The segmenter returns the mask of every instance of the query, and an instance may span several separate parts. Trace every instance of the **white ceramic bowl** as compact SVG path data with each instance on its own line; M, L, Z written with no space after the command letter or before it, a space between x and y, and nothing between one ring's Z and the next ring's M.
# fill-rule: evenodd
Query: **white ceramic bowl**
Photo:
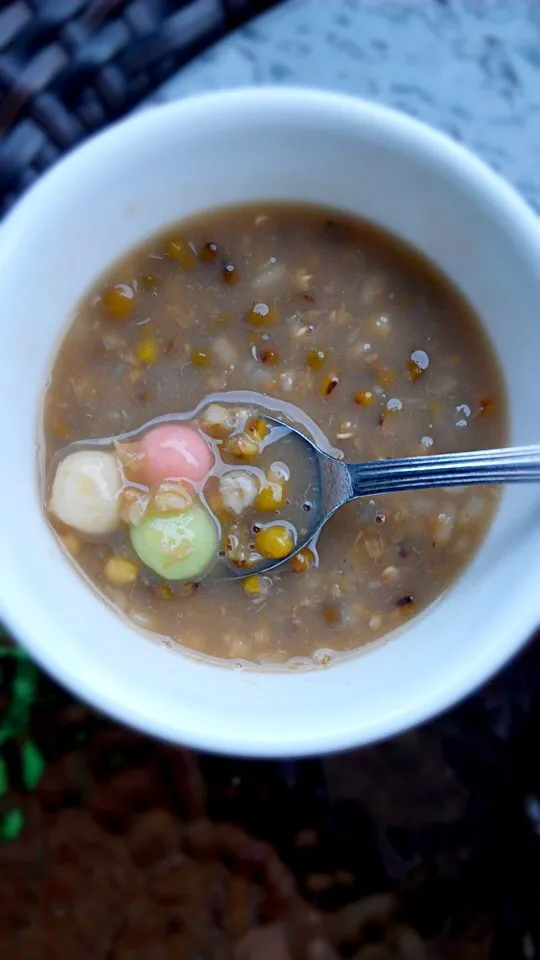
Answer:
M478 312L490 334L505 375L509 396L512 443L540 442L540 224L516 193L477 159L440 134L398 113L348 97L291 89L250 89L209 95L142 112L108 130L68 156L31 189L0 229L0 434L2 441L0 556L0 606L6 622L41 665L74 692L110 714L145 731L195 747L230 753L272 756L316 753L365 743L398 732L448 706L480 684L521 646L540 620L540 491L534 487L508 488L487 539L466 572L444 597L396 638L344 663L304 673L240 673L166 651L136 632L93 594L60 552L43 516L37 484L36 448L44 383L61 335L80 297L106 267L127 249L174 220L223 204L262 199L311 201L331 205L368 218L395 232L429 255L452 277Z

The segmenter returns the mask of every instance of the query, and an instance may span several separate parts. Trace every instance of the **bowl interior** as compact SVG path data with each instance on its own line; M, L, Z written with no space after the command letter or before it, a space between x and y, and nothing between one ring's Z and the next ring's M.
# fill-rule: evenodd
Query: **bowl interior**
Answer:
M238 672L169 653L135 632L97 599L60 553L42 514L37 480L36 442L44 384L60 337L81 295L104 269L131 246L173 221L219 205L256 200L293 200L327 204L369 218L411 242L438 263L467 296L488 329L506 379L509 400L511 441L520 444L539 442L540 378L536 367L540 349L540 230L533 215L509 188L473 158L434 132L392 112L339 96L284 90L260 90L214 95L143 112L92 141L63 161L28 194L0 231L0 373L3 400L0 421L6 456L0 486L4 509L0 542L0 607L16 633L45 667L94 704L145 730L195 746L234 753L277 755L315 752L362 743L396 731L435 712L469 691L518 648L539 619L540 603L534 596L540 568L540 494L534 486L508 489L485 542L464 575L443 598L392 641L329 669L297 674Z

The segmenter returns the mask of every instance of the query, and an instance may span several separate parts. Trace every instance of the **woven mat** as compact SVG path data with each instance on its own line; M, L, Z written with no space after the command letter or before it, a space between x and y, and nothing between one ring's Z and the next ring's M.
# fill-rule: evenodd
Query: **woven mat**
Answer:
M273 5L273 0L93 0L9 0L0 5L0 217L23 190L68 149L122 115L153 92L193 56L246 20Z

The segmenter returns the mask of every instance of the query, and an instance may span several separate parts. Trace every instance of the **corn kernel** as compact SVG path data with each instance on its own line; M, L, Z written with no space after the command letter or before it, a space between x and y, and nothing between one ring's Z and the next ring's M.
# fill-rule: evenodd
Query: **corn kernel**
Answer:
M287 464L281 461L273 461L267 472L267 483L274 483L282 485L288 482L291 476L291 472Z
M265 420L261 418L255 418L250 420L245 429L249 437L259 443L268 435L269 429Z
M201 428L210 436L217 439L225 439L231 434L235 427L236 421L235 413L231 409L215 403L211 403L203 412L201 418Z
M306 358L306 362L308 367L313 370L319 370L323 365L326 359L325 351L321 350L316 350L314 349L309 351Z
M116 321L127 320L132 314L136 305L136 298L133 290L128 284L116 284L105 292L102 298L104 308L109 318Z
M308 571L315 563L315 554L308 548L304 548L297 553L291 560L291 569L296 573L303 573Z
M72 433L71 429L68 425L64 420L54 420L52 427L52 431L55 438L67 440L66 439L71 439Z
M116 455L120 461L127 475L133 475L137 476L144 467L145 463L145 454L140 442L115 442L114 445Z
M407 364L409 376L412 381L415 382L419 379L428 367L430 360L428 354L422 350L414 350L411 354Z
M383 367L378 370L377 375L379 383L382 387L388 386L392 386L395 381L395 371L391 368L387 367Z
M407 362L407 366L409 377L414 383L419 379L422 374L422 369L411 358Z
M134 487L125 487L120 494L120 519L129 525L136 526L142 521L149 503L149 495L138 488Z
M375 400L375 396L373 392L369 390L359 391L354 397L354 400L358 405L369 406L373 404Z
M264 327L272 325L277 321L277 313L276 309L263 302L259 302L253 304L253 305L246 315L247 322L256 327Z
M258 552L268 559L276 560L285 558L294 548L294 540L291 530L284 526L275 524L264 528L257 533L255 537L255 545Z
M105 565L104 572L106 577L111 583L121 586L130 585L136 581L138 574L138 570L137 566L133 561L120 557L111 557Z
M193 498L187 486L179 482L162 482L152 498L151 507L153 511L160 514L175 513L182 512L190 508L193 502Z
M254 439L243 433L231 436L226 445L226 450L237 458L245 460L251 460L258 456L260 449L260 444Z
M166 253L169 258L178 262L183 269L188 270L192 270L196 263L196 258L195 254L187 242L179 238L172 238L168 243L166 247Z
M261 577L257 575L253 575L244 579L244 590L247 596L251 598L255 598L261 596L263 592L263 582Z
M224 544L226 557L229 562L231 562L241 569L248 569L261 561L261 555L255 551L250 546L245 543L233 532L229 532L225 538Z
M340 623L340 613L339 609L335 603L328 603L323 606L322 611L322 616L326 623L331 626L334 626Z
M77 556L81 550L82 544L80 539L71 531L68 531L61 535L60 539L63 545L70 555Z
M209 352L201 349L202 350L193 350L191 353L191 361L195 367L200 368L207 367L210 363L210 356Z
M283 499L283 489L281 485L274 483L270 483L262 488L256 499L255 504L256 509L263 511L273 511L281 506Z
M157 600L161 602L166 602L172 600L175 596L175 592L173 588L170 584L158 584L152 591L152 596Z
M146 365L152 365L157 361L159 353L158 343L155 338L145 338L137 345L135 353L138 361Z

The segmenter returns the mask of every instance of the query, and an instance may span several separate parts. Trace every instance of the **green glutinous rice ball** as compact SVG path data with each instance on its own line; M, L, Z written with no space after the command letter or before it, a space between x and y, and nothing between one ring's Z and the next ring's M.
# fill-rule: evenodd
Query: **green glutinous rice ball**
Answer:
M174 514L147 517L137 526L131 527L130 535L133 547L140 559L149 567L165 579L174 580L191 580L198 579L217 555L218 539L216 527L209 513L201 506L194 506L187 510Z

